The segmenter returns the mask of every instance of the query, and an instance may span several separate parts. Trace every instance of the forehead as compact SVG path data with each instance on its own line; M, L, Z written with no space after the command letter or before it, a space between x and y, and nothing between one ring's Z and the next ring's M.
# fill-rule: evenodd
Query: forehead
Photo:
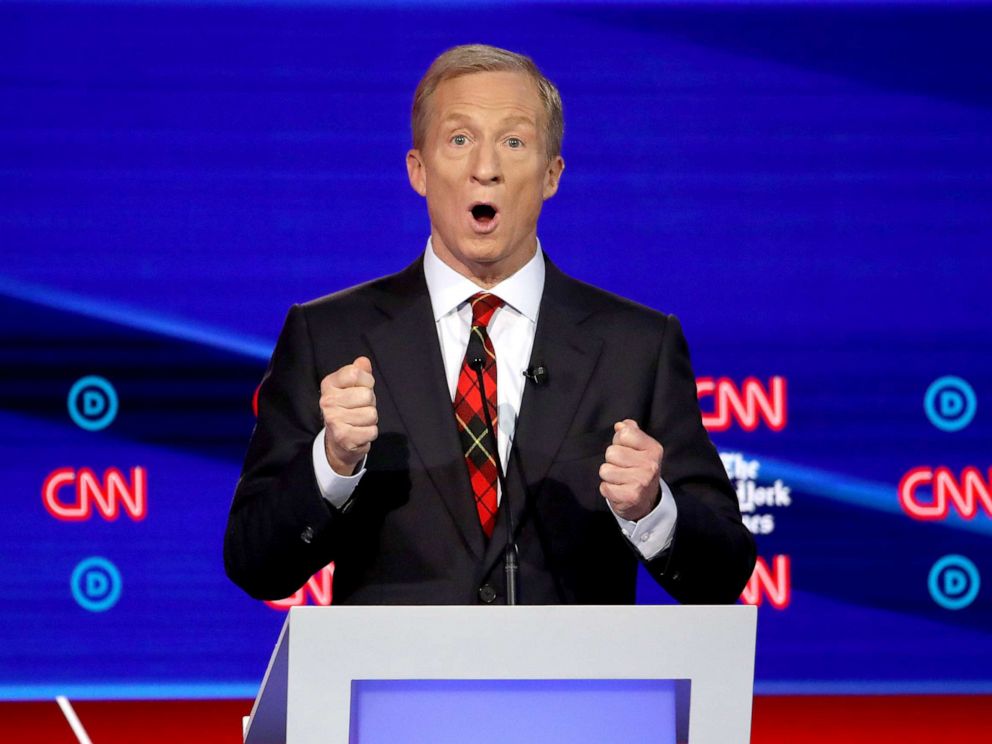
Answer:
M536 126L543 120L543 108L536 84L527 74L520 72L503 71L472 73L445 80L436 87L431 102L430 120L435 123L454 118L525 119Z

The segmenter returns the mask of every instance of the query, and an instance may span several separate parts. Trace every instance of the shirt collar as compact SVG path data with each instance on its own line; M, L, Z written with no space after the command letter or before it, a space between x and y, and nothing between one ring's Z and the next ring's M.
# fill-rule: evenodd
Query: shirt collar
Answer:
M435 253L430 238L424 256L424 274L433 310L435 321L455 310L473 295L481 290L478 286L443 262ZM497 297L536 324L545 278L545 265L539 240L535 254L522 268L487 291Z

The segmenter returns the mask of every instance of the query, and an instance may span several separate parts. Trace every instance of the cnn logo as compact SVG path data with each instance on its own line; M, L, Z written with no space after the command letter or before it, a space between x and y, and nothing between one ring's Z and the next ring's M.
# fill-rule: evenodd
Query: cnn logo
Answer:
M286 598L273 601L265 601L266 605L273 609L285 611L292 607L307 604L308 597L312 600L312 604L320 606L329 606L332 602L334 563L332 562L313 575L298 591Z
M717 378L703 377L697 379L697 396L702 404L705 399L711 398L713 402L712 411L702 411L702 421L705 428L713 432L727 431L735 421L745 431L754 431L762 422L773 431L781 431L787 424L786 378L779 376L770 377L767 387L754 377L746 378L739 387L732 379L724 377Z
M975 518L980 504L987 516L992 516L992 467L988 472L988 479L984 478L980 470L975 467L965 467L957 478L947 467L932 468L927 466L922 466L911 469L903 476L898 487L899 502L903 510L912 518L923 521L943 520L948 516L952 505L956 512L965 519Z
M100 480L90 468L82 468L77 471L68 467L60 468L52 472L45 480L42 487L43 504L50 515L62 521L81 521L90 519L95 511L108 521L115 521L123 511L134 521L142 521L147 513L147 475L145 467L137 466L130 469L130 479L118 468L108 468Z
M741 595L741 601L746 604L761 606L766 599L771 606L779 610L785 609L791 602L791 564L790 557L786 555L775 555L772 560L770 567L763 557L758 557L752 574Z

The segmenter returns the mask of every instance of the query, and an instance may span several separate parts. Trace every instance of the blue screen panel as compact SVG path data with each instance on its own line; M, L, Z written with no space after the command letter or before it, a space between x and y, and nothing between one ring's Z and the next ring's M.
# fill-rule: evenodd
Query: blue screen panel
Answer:
M253 420L252 398L288 306L397 270L420 255L430 229L423 201L409 188L404 167L412 92L431 59L450 45L481 40L530 54L561 89L565 105L564 177L540 218L541 245L565 272L680 317L692 350L701 407L758 543L759 565L741 600L760 605L756 689L768 692L992 691L992 327L988 283L992 257L992 66L987 62L992 10L988 3L519 3L515 4L275 2L28 3L0 4L0 462L6 480L0 534L2 617L0 698L253 696L288 605L334 601L331 566L281 603L256 603L227 582L221 562L222 530ZM672 601L642 576L639 602Z
M613 740L621 730L625 741L658 744L676 744L676 682L672 680L356 680L352 684L351 744L386 744L401 740L410 744L469 741L490 744L511 741L540 741L549 744L591 744Z

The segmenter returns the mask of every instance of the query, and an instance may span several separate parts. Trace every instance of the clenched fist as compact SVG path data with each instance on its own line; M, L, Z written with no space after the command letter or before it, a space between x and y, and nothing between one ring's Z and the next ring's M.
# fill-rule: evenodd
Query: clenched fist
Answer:
M378 436L378 419L371 364L367 357L361 356L352 363L344 366L323 378L320 385L321 396L319 402L325 428L325 451L328 462L332 469L340 475L349 476L353 474L356 467L370 450L371 444Z
M624 519L636 521L644 517L657 506L660 494L660 468L664 450L661 444L640 429L635 421L627 419L614 425L615 433L611 445L606 449L605 462L600 468L599 473L601 479L600 493L609 503L615 513Z

